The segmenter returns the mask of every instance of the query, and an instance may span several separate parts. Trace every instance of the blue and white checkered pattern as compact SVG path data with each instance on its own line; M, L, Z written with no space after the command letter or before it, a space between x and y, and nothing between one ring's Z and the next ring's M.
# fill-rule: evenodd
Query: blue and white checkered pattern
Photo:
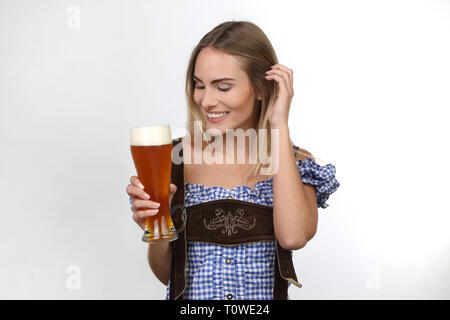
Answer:
M186 286L183 299L198 300L224 300L229 297L239 300L255 299L260 300L273 300L275 245L273 241L264 241L234 246L224 246L201 242L187 241ZM230 189L219 187L206 187L205 185L185 183L186 192L185 207L218 199L225 199L231 196L236 199L273 207L272 179L257 182L253 189L247 186L241 186ZM325 208L329 206L325 202L334 191L339 187L339 183L335 178L336 169L331 163L322 167L307 157L305 161L297 160L297 165L303 183L311 184L316 186L316 191L318 207ZM166 293L166 299L169 299L170 281Z

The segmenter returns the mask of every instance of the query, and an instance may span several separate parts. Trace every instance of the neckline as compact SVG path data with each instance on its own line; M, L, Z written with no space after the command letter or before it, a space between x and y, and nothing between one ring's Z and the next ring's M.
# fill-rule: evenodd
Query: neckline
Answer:
M197 186L206 189L217 188L225 190L233 190L238 189L247 188L256 193L260 191L256 188L259 184L266 183L273 180L273 176L271 178L259 181L252 187L246 185L242 185L232 188L227 188L219 186L208 186L201 184L193 183L189 182L185 182L185 186L189 185L193 186ZM296 161L302 163L307 162L309 159L312 163L312 160L308 158L305 159L307 160L303 161L301 159L297 159Z
M246 188L250 190L255 194L259 194L260 191L258 190L257 186L262 183L266 183L273 180L273 176L271 178L259 181L252 187L246 185L242 185L232 188L226 188L219 186L208 186L201 184L186 182L184 184L186 190L187 185L200 187L204 189L209 189L216 188L229 191L230 190L234 190ZM304 161L300 159L297 159L296 162L300 161L300 164L304 163L309 161L314 163L310 158L306 158ZM174 139L174 140L180 142L178 143L183 143L183 137L178 137L180 138ZM183 165L183 177L185 180L184 167L184 162ZM183 148L181 149L182 151L180 152L183 152Z
M185 186L189 185L192 186L196 186L200 187L204 189L211 189L216 188L226 190L233 190L246 189L244 188L250 189L253 193L257 194L260 192L258 188L259 184L266 183L273 180L273 177L270 178L265 180L261 180L255 183L256 184L252 187L246 185L242 185L235 187L231 188L227 188L219 186L208 186L201 184L186 182L185 181Z

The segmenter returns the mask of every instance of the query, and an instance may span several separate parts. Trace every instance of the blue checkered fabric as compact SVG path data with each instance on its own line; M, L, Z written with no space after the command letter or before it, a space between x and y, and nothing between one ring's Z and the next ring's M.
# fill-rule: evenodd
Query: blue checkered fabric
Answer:
M198 300L224 300L228 299L245 300L251 299L262 300L273 300L275 245L274 241L264 241L234 246L224 246L195 241L187 241L186 285L183 299ZM231 196L236 199L273 207L272 179L257 182L253 189L247 186L241 186L230 189L219 187L207 187L203 185L186 182L185 186L186 194L185 207L218 199L225 199ZM340 186L335 177L336 170L333 164L321 166L307 157L305 161L296 160L302 182L316 186L317 206L323 208L329 207L325 202L334 191ZM170 281L166 293L166 299L169 299Z

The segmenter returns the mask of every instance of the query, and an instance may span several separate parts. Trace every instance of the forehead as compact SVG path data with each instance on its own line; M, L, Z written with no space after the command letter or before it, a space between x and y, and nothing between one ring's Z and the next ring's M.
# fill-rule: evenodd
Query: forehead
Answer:
M194 73L199 78L204 81L211 81L215 79L226 77L234 78L238 80L244 80L247 78L246 73L242 70L238 60L233 56L213 48L204 48L198 55L196 61Z

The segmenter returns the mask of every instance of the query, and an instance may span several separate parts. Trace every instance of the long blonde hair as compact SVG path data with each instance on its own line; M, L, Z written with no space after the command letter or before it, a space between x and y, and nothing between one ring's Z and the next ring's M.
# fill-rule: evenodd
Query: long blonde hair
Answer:
M206 128L206 119L194 100L194 91L195 85L193 78L196 60L201 50L211 47L233 56L237 59L243 70L247 74L256 96L260 95L261 100L255 99L254 108L260 108L258 115L257 128L255 128L258 133L260 129L266 129L267 133L259 144L263 150L267 150L267 154L263 155L264 159L261 159L258 151L257 160L253 172L254 176L258 176L263 165L265 166L271 163L271 137L270 124L268 118L268 111L271 110L274 101L278 94L279 88L277 81L269 81L265 79L265 73L273 65L279 63L276 54L269 40L263 31L256 24L246 21L228 21L220 24L214 28L203 37L192 51L186 74L186 84L185 88L188 108L187 117L187 130L191 138L194 137L194 125L200 121L202 125L200 129L203 137L202 150L209 142L203 129ZM291 140L291 144L295 153L300 152ZM251 172L249 171L245 178L245 182Z

